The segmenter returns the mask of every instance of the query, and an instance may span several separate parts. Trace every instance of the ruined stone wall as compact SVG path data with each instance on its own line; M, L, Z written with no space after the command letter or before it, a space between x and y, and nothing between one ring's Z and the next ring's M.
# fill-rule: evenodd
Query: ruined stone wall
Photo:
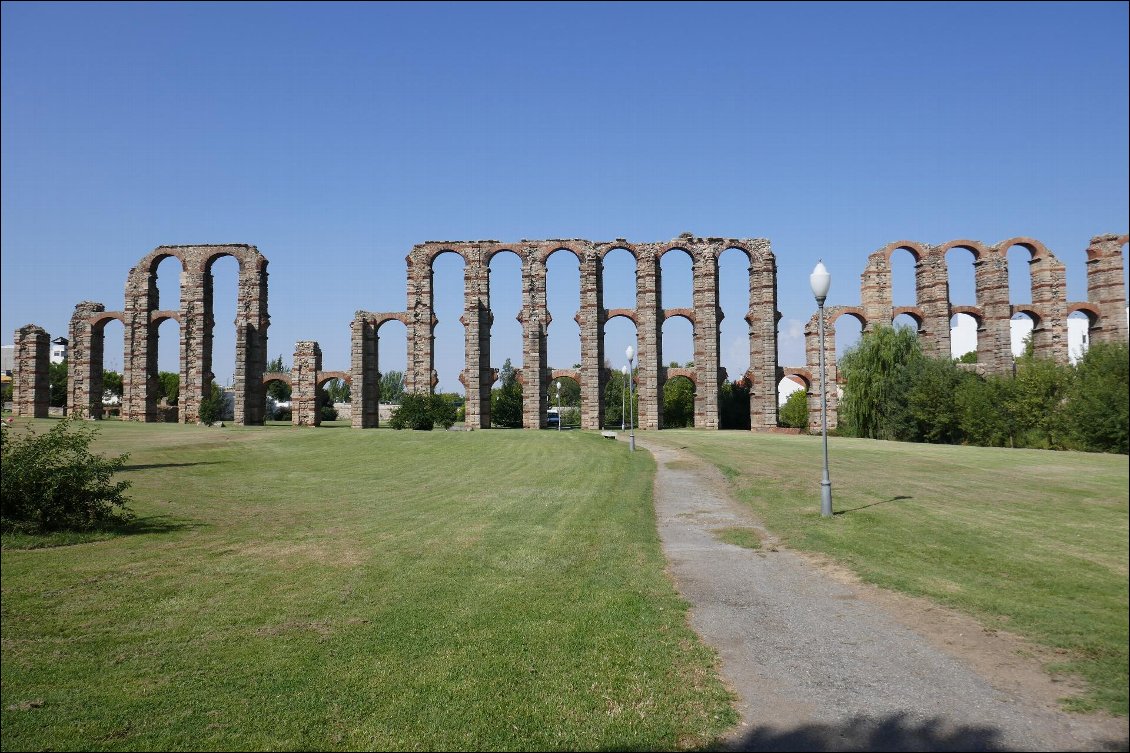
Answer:
M184 423L198 423L200 405L213 378L212 347L214 326L212 264L225 255L237 259L239 271L235 326L236 333L234 422L243 426L263 423L266 397L261 384L267 361L267 260L251 245L160 246L131 269L126 281L124 310L120 316L125 326L125 347L122 416L123 420L159 421L157 401L157 358L158 326L170 318L180 324L180 381L179 420ZM180 261L180 310L162 310L157 285L157 265L170 256ZM72 394L72 401L85 405L84 392ZM91 367L101 373L100 365Z
M319 373L322 367L322 354L319 344L314 341L298 341L295 347L291 372L292 395L291 400L292 422L294 426L319 426L321 421L319 399Z
M837 424L839 376L835 356L835 321L845 314L857 317L865 332L876 324L891 325L895 317L904 313L914 317L924 352L937 357L950 357L950 319L956 314L968 314L977 322L978 373L1010 374L1014 366L1010 321L1015 314L1024 313L1033 319L1032 343L1037 357L1068 363L1067 315L1077 310L1088 314L1090 341L1126 342L1127 338L1125 286L1123 280L1123 250L1128 236L1104 235L1093 237L1087 250L1087 302L1067 302L1065 265L1038 240L1017 236L991 246L972 240L956 240L935 246L909 241L892 242L870 255L861 277L861 306L828 306L825 310L825 351L830 428ZM968 251L973 257L976 300L975 306L954 306L950 301L946 254L955 247ZM897 250L907 250L915 259L916 305L908 307L892 306L890 256ZM1016 245L1029 252L1030 300L1025 302L1010 302L1007 251ZM818 318L815 313L805 329L806 369L819 380ZM810 390L810 428L820 428L818 380Z
M45 418L49 415L50 393L49 368L50 344L50 336L43 328L33 324L27 324L15 331L15 340L13 380L13 412L14 416Z
M676 248L686 250L694 261L694 308L688 313L693 325L696 378L696 427L719 428L719 388L725 376L719 362L718 256L730 247L742 250L750 260L750 305L745 317L750 327L751 399L755 428L776 426L776 267L767 239L701 238L686 234L666 243L633 244L622 239L599 243L580 239L525 241L513 245L492 241L429 242L415 246L405 259L408 267L407 299L408 355L407 390L417 392L430 392L438 382L434 367L434 310L432 264L441 253L456 253L465 260L464 297L465 366L460 377L467 391L465 414L469 429L490 426L490 391L499 369L490 363L490 307L489 262L495 253L513 252L522 264L523 389L523 422L528 429L546 426L548 311L546 300L546 264L551 253L574 253L580 268L580 305L575 317L581 331L581 366L577 376L581 389L581 427L595 430L603 425L603 391L612 371L604 363L619 362L621 355L604 353L604 330L610 314L631 317L637 327L641 427L658 428L661 424L662 387L666 377L662 365L662 323L667 314L661 307L662 280L659 259L663 253ZM603 259L608 252L622 247L636 258L636 309L610 313L603 305ZM353 378L364 377L368 355L365 325L354 320L353 331ZM367 399L354 398L354 424L362 429L376 421L362 418Z

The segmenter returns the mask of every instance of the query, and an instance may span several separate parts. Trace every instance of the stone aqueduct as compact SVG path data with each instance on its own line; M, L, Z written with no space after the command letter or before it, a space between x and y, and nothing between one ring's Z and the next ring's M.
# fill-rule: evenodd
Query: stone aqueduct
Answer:
M719 389L728 376L719 361L718 258L728 249L740 249L748 259L749 370L740 376L750 384L751 429L766 430L777 427L777 384L785 376L799 376L808 386L810 416L819 421L817 314L806 327L806 366L782 368L777 362L776 262L767 239L699 238L688 234L664 243L594 242L584 240L441 242L418 244L407 257L407 309L391 312L357 311L352 324L350 371L323 371L318 342L298 342L290 374L267 373L267 260L255 247L244 245L158 246L128 273L123 311L107 311L104 304L86 301L76 305L70 324L68 407L74 414L102 418L104 326L115 318L124 324L123 420L158 421L156 328L167 318L180 322L180 422L195 423L210 383L213 319L211 266L216 259L231 255L239 264L236 324L235 423L252 426L264 421L266 384L277 378L293 386L292 421L297 425L318 425L320 386L337 377L351 382L353 428L378 426L380 327L391 319L407 328L407 390L429 393L437 383L434 361L433 261L443 253L456 253L464 259L465 366L459 378L466 388L465 416L468 428L490 427L490 391L498 376L490 355L490 259L498 253L514 253L521 261L523 365L517 375L523 386L523 423L528 428L545 427L548 385L561 375L574 378L581 385L581 427L595 430L603 425L603 389L612 372L604 366L604 325L614 317L628 317L637 326L640 429L662 427L662 390L666 380L684 375L695 384L695 427L719 429ZM826 307L829 421L836 425L835 321L846 315L858 319L863 331L906 314L913 318L927 353L949 355L951 316L968 313L978 324L978 371L1000 374L1013 368L1009 319L1021 312L1031 317L1036 355L1067 362L1067 318L1076 311L1087 314L1090 341L1127 341L1123 248L1127 234L1094 236L1087 250L1087 302L1067 302L1065 266L1040 242L1019 236L991 246L964 239L934 246L908 241L893 242L871 254L861 278L861 305ZM576 255L581 275L580 308L575 317L581 332L581 368L549 371L547 364L547 260L558 252ZM30 323L16 331L14 413L40 417L48 415L48 334ZM628 251L636 260L636 308L603 308L603 258L616 248ZM693 306L688 309L663 309L660 258L672 250L689 254L693 271ZM691 321L694 343L694 368L677 370L663 366L662 325L673 316ZM955 306L950 302L946 254L957 247L973 254L976 306ZM891 255L903 249L915 257L916 306L894 308L891 295ZM1018 245L1030 253L1031 301L1009 302L1007 252ZM181 263L179 310L161 310L156 281L157 264L171 256Z

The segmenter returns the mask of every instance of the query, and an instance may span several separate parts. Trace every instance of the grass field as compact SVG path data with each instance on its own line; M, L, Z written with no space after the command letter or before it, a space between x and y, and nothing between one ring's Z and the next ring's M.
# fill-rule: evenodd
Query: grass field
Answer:
M830 438L830 466L835 514L831 520L820 520L821 438L815 437L680 430L648 435L659 441L686 448L718 466L767 527L792 548L828 555L876 585L930 598L973 615L991 629L1005 629L1057 650L1064 659L1048 669L1078 674L1090 684L1088 694L1067 704L1077 710L1101 709L1127 715L1128 649L1128 468L1126 456L932 445Z
M2 560L2 749L377 749L669 749L704 746L737 720L708 652L686 625L686 608L665 576L650 496L654 467L649 455L583 432L431 432L209 428L104 422L98 449L131 453L128 472L138 519L125 533L71 546L20 550L34 541L6 537Z

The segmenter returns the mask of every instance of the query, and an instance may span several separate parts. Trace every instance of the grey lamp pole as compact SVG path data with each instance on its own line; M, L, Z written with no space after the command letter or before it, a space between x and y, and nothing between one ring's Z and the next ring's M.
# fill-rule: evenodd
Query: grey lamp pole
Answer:
M561 384L559 380L556 383L556 390L558 413L558 426L557 428L559 432L561 429L562 418L560 396Z
M827 424L827 401L824 334L824 304L830 288L830 274L820 260L816 266L810 276L810 286L818 304L819 314L819 357L823 450L823 478L821 484L821 516L826 517L833 516L828 455Z
M625 428L626 395L627 394L622 391L622 413L621 430L623 431ZM627 385L628 369L626 365L621 368L622 378L622 386Z
M628 361L628 375L629 397L628 402L629 420L630 436L629 440L630 450L634 452L635 448L633 394L634 387L632 378L633 374L633 363L635 352L633 347L629 345L626 349L625 353Z

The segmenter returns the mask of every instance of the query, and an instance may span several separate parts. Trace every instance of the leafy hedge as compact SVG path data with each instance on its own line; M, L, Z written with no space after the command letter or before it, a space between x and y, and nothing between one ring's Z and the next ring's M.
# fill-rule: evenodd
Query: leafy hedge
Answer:
M97 432L92 426L78 418L68 418L56 424L46 434L39 434L31 427L19 435L7 425L0 427L0 529L4 532L39 533L62 530L87 530L128 521L133 516L126 506L127 499L124 494L131 484L127 481L112 482L113 475L124 467L128 453L111 459L91 453L89 447Z

